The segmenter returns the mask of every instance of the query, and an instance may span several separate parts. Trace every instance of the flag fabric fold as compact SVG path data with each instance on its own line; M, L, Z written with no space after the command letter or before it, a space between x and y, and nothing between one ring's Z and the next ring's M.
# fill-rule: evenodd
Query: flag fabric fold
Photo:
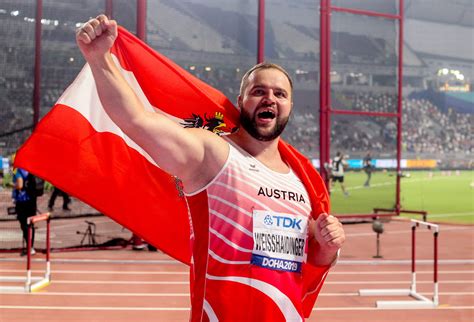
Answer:
M104 111L97 92L90 68L86 65L75 80L66 90L52 109L40 122L34 132L17 153L14 166L26 169L95 208L179 261L191 264L190 223L187 204L179 180L160 169L145 151L124 134L112 121ZM231 132L238 127L239 112L222 93L193 76L167 58L154 51L126 30L119 26L119 35L111 51L118 68L147 109L164 114L185 127L200 127L216 132ZM298 175L305 185L311 200L314 218L322 212L329 212L329 198L322 179L309 161L286 142L280 141L279 149L283 157ZM308 290L306 307L312 307L328 269L308 270L305 279Z

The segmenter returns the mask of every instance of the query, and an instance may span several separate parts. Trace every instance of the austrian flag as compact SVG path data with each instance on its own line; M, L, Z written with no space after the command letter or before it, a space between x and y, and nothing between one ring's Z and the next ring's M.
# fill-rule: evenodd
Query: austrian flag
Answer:
M179 187L179 180L161 170L146 152L122 132L105 113L98 95L90 68L87 64L51 110L40 122L32 135L17 153L14 165L30 171L102 212L158 248L183 263L190 264L192 235L187 202ZM193 76L170 60L155 51L120 26L119 35L111 52L118 68L147 109L167 116L184 127L201 127L220 134L238 129L239 112L223 94ZM314 215L329 211L329 200L324 184L319 175L307 159L286 143L280 141L279 147L283 157L298 175L305 185L309 195ZM322 281L321 272L312 272L303 268L308 288L312 289ZM307 308L310 312L318 292L306 295Z
M182 262L188 263L190 259L190 232L186 201L176 188L176 179L163 171L155 164L148 154L123 133L106 114L101 104L90 67L86 64L79 75L63 94L50 112L42 119L34 133L16 155L15 165L30 171L90 205ZM222 129L228 131L236 126L238 112L229 100L221 93L189 74L167 58L159 55L126 30L122 28L111 52L119 69L141 100L146 109L165 114L177 122L182 123L194 114L205 115L225 115L223 121L227 127ZM177 241L187 241L180 246L176 246Z

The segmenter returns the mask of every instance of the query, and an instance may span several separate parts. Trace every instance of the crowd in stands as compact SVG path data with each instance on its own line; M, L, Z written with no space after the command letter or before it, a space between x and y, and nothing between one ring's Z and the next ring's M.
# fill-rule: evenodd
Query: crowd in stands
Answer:
M422 99L418 100L414 99L404 101L403 128L404 128L403 135L405 148L407 152L424 153L439 153L443 154L454 153L462 153L470 155L474 152L472 142L472 131L471 127L474 120L474 114L458 113L449 107L446 113L442 113L440 109L427 100Z
M0 49L0 141L9 147L0 148L3 154L13 152L29 136L33 113L32 107L34 48L34 24L19 16L14 16L3 10L1 16L0 38L7 45ZM220 48L219 54L229 54L229 65L222 61L219 66L208 66L197 63L178 61L180 65L199 78L222 91L231 101L236 102L241 77L248 66L237 67L239 59L255 51L255 36L246 36L255 33L255 27L245 24L254 17L216 8L210 9L201 4L164 1L162 8L170 17L174 14L196 20L221 35L219 44L207 44L213 48ZM451 109L441 109L424 99L403 99L403 148L405 152L440 154L459 153L472 154L471 127L473 114L460 114ZM43 34L41 101L41 117L47 112L78 73L83 64L73 39L74 21L78 21L85 13L78 13L68 18L68 23L44 27ZM392 153L396 150L397 121L394 117L331 115L331 149L351 152L372 150L376 153ZM316 94L304 94L309 90L295 90L295 110L285 135L286 139L307 155L315 158L319 153L319 118ZM373 62L385 52L384 40L362 35L357 36L340 31L336 33L333 54L338 62L355 63ZM397 97L395 93L378 93L340 91L331 95L332 108L370 112L397 113ZM300 59L302 54L312 54L307 58L314 59L315 52L311 48L291 46L296 56L292 57L289 53L282 56L284 44L279 44L271 34L267 39L267 55L277 58ZM284 23L278 27L269 24L269 32L276 28L285 32L298 32L312 38L316 31L297 24ZM61 8L48 7L47 14L52 18L59 19L63 13ZM304 74L308 83L316 88L317 73ZM303 82L302 75L295 70L289 70L296 82ZM181 39L193 50L204 50L204 47L192 47L190 40ZM235 33L235 25L247 26L245 30ZM391 57L376 63L385 64L393 58ZM351 55L359 57L359 61L354 61ZM160 43L164 48L168 45ZM229 42L224 47L223 42Z
M474 115L458 113L448 108L446 113L426 99L403 99L403 121L402 144L403 152L419 154L432 154L447 155L451 153L462 153L469 156L473 151L471 140L471 127ZM331 115L331 149L347 151L347 153L363 152L370 150L377 154L389 153L393 154L396 149L397 128L395 117L356 116L349 115ZM6 133L32 125L32 82L9 79L0 81L0 116L3 121L0 127L0 133ZM319 153L319 116L315 101L301 91L296 90L294 96L297 103L284 138L308 156L317 157ZM341 93L333 96L333 107L340 109L371 112L396 113L397 107L396 95L383 93ZM235 103L241 74L236 68L231 68L206 71L202 66L190 71L209 84L218 88ZM59 97L63 88L44 87L42 91L42 116L46 113ZM10 137L2 137L3 141L16 147L20 145L31 132L26 128L24 132L12 133Z
M466 155L470 155L474 152L471 137L471 126L474 120L474 114L459 113L450 108L446 113L426 99L402 99L402 112L402 152L446 156L453 153L460 153ZM397 128L396 118L388 117L333 115L331 122L331 149L346 151L347 153L362 152L370 150L377 154L394 154L396 150ZM296 108L286 136L287 140L303 152L314 157L319 154L319 120L316 109L311 114L307 111L301 112ZM397 101L396 96L391 94L346 93L338 101L345 103L338 108L350 110L371 112L396 113Z
M317 156L319 153L319 116L314 112L306 111L302 113L296 108L293 113L290 121L282 137L299 150L299 151L308 156Z

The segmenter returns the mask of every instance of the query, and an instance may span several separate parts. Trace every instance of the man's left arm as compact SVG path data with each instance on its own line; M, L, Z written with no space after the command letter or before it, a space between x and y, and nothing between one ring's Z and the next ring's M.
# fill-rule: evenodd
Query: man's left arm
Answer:
M337 258L339 249L341 248L345 240L345 235L341 222L335 217L322 212L316 220L311 220L309 226L309 244L307 263L317 266L325 266L333 264Z

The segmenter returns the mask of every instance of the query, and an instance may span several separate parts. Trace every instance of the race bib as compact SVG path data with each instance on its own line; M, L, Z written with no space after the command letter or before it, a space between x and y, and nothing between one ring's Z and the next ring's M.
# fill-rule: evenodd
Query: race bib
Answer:
M301 272L302 263L306 260L305 252L308 224L308 218L302 215L296 215L279 213L263 210L254 210L253 215L253 233L254 245L252 255L251 263L258 266L276 270L295 272Z

